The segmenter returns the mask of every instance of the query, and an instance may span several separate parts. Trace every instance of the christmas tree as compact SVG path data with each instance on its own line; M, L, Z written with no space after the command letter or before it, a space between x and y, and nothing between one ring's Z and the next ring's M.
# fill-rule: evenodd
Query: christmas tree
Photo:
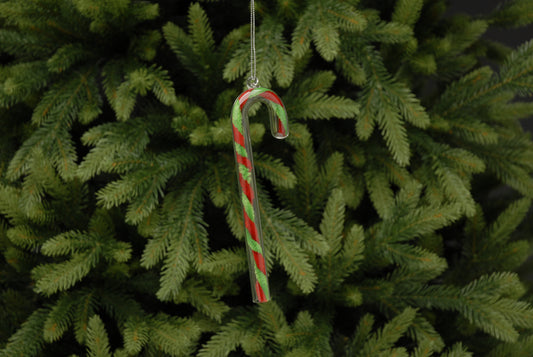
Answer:
M250 68L250 34L248 1L0 0L0 248L0 356L321 356L510 356L533 356L533 290L525 275L533 266L527 259L532 250L533 142L519 122L533 114L533 104L525 99L533 94L533 40L513 49L482 37L489 27L518 27L533 23L533 0L511 0L484 16L446 15L446 0L282 0L257 2L257 72L261 85L276 90L286 105L291 133L282 143L265 135L269 117L264 105L251 108L251 132L272 301L260 304L251 303L243 219L233 155L230 115L233 102L244 87Z

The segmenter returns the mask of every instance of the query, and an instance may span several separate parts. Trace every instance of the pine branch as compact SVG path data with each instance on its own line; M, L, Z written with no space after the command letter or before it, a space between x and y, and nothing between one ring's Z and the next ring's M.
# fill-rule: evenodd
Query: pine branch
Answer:
M441 113L443 117L453 117L459 111L463 113L476 104L483 103L497 95L514 87L516 82L518 82L533 71L533 64L530 58L530 54L533 47L532 41L525 43L509 55L504 66L501 68L499 76L495 76L488 80L471 82L463 80L467 91L462 93L458 91L462 87L458 86L450 87L448 91L456 91L445 94L449 99L452 95L456 98L462 98L447 109L444 103L437 103L436 108L442 108ZM467 78L475 78L472 73ZM487 68L483 71L488 72ZM481 74L478 69L477 73Z
M149 344L157 348L157 350L162 351L173 356L187 356L192 354L200 336L201 331L198 326L193 320L185 318L177 318L160 314L150 319L149 323L150 329L150 335Z
M214 45L213 32L211 28L206 14L199 4L192 4L189 9L188 17L189 29L193 43L193 51L201 58L205 58L213 51Z
M418 20L423 6L423 1L419 0L399 0L396 4L392 17L392 21L399 23L405 24L411 27L413 27Z
M123 336L124 334L124 346L126 351L130 354L136 354L140 353L143 348L149 341L150 334L150 330L147 322L144 318L136 316L128 319L124 327Z
M186 169L195 159L195 155L187 150L178 150L151 157L146 157L144 161L141 158L142 168L125 174L119 180L111 182L105 187L98 191L97 195L100 205L108 209L115 206L128 202L127 221L133 223L137 223L148 216L157 206L160 197L164 195L164 189L169 179ZM125 161L106 160L112 162L106 165L100 163L96 169L91 169L90 164L104 151L97 147L88 158L86 165L82 165L82 175L87 176L98 171L116 171L119 162L122 170L130 165L137 166L137 160Z
M364 241L364 233L362 227L354 224L349 231L341 236L337 237L337 241L330 242L332 249L323 257L319 260L318 268L319 280L318 289L322 291L320 294L325 296L330 299L335 296L344 302L349 306L359 306L362 302L362 295L356 287L346 287L342 288L342 284L348 276L359 268L359 263L364 259L363 252L365 248ZM324 219L334 203L334 196L332 196L325 211ZM342 229L344 225L344 211L343 214L343 219L337 222L335 229Z
M72 231L60 234L50 239L42 245L42 253L49 256L63 255L67 254L71 255L70 259L59 263L52 263L39 265L31 272L36 282L36 291L49 295L68 289L87 276L103 257L109 261L126 262L131 256L131 248L130 243L120 242L114 239L112 230L108 228L100 231L94 229L105 225L100 219L99 215L105 216L105 213L97 211L91 219L89 232Z
M533 338L531 335L527 335L520 338L517 342L513 343L501 343L489 352L488 357L494 357L498 356L505 357L524 357L528 356L533 348Z
M369 23L367 27L364 31L364 33L367 37L369 41L393 44L404 43L408 41L413 39L413 30L406 24L401 23L397 22L381 22Z
M445 347L445 343L440 335L435 328L426 318L421 316L421 314L417 314L413 322L408 331L408 334L419 343L419 346L425 346L424 350L429 351L440 352Z
M48 91L35 109L32 120L41 125L17 152L10 163L7 174L10 179L14 180L28 173L34 153L40 151L47 152L56 169L64 179L72 178L75 171L77 158L73 142L68 128L77 117L82 109L91 99L89 95L88 79L93 69L91 68L85 72L58 84Z
M0 29L0 42L2 45L2 50L9 54L29 59L36 58L39 56L46 57L52 53L52 47L49 42L49 38L37 33L29 33L12 29Z
M63 72L67 70L75 64L86 58L92 55L91 52L87 51L82 45L78 43L79 44L69 44L61 47L48 59L47 64L48 70L52 72L59 73Z
M292 36L292 50L294 55L298 58L302 57L309 48L312 40L319 53L325 60L330 61L335 58L339 50L340 39L339 34L339 30L354 32L362 31L366 26L367 22L364 16L347 3L335 1L312 1L301 16L295 29Z
M199 311L220 323L223 316L231 309L221 301L215 298L212 292L206 285L197 281L189 280L184 283L180 292L175 301L183 303L184 302L189 303Z
M278 260L284 267L291 278L305 294L312 292L317 281L317 278L313 268L309 261L309 256L297 243L296 239L287 230L282 228L286 223L287 212L276 210L261 204L260 209L261 216L264 232L267 237L266 246L267 250L273 252ZM261 203L265 202L262 199Z
M308 132L306 132L302 142L298 144L297 149L294 155L294 171L298 184L296 187L297 193L293 195L280 195L288 201L292 210L299 216L308 217L312 211L314 202L313 203L314 190L320 189L318 179L319 169L316 156Z
M259 311L258 315L259 319L264 323L265 333L269 338L277 340L284 340L283 335L285 334L289 334L292 332L287 321L284 313L278 304L274 301L268 304L261 304L258 309Z
M356 174L353 176L351 176L352 170L346 167L345 167L341 176L339 180L338 186L343 192L344 199L347 206L352 209L356 209L359 207L364 195L365 189L364 179L362 174Z
M215 84L220 83L220 72L227 63L228 58L238 54L240 47L235 45L243 40L246 34L246 26L243 26L230 32L221 42L216 49L213 37L213 33L206 14L199 4L191 4L188 14L189 30L189 34L173 23L167 23L163 28L164 36L168 44L173 51L184 66L201 81L205 83Z
M490 22L497 26L514 28L527 25L533 22L533 4L528 0L514 0L499 6L490 16Z
M12 65L2 69L2 85L0 88L0 106L5 107L9 107L28 99L33 94L41 89L47 84L51 77L47 70L45 61L31 61ZM1 39L1 33L0 31L0 41Z
M111 357L108 334L107 333L104 325L101 319L98 315L94 315L94 316L90 318L87 330L87 341L88 357Z
M257 69L257 75L262 86L267 87L271 87L271 80L274 76L280 86L284 87L288 87L292 81L294 74L294 59L291 55L289 47L286 43L283 34L283 26L272 18L267 18L257 30L256 47L261 50L258 54ZM233 81L249 71L249 43L242 43L240 47L234 52L232 58L225 66L223 75L225 80Z
M343 252L342 256L344 265L343 268L346 272L348 274L354 271L358 268L358 263L364 258L363 253L365 249L365 235L362 227L358 225L353 225L349 231L345 239L343 248Z
M407 308L400 314L395 317L389 322L379 331L371 335L363 345L362 348L355 356L374 356L386 352L393 353L389 350L407 330L407 329L412 322L416 314L416 310L411 308Z
M109 285L97 290L100 307L111 317L116 321L119 326L125 324L128 319L133 316L142 316L144 313L140 303L133 298L131 294L127 293L120 287Z
M390 209L394 203L394 195L390 183L385 174L374 169L370 169L365 172L365 183L374 207L380 216L380 217L385 218L391 215Z
M341 44L341 48L340 48L336 58L335 63L336 67L341 74L353 84L359 86L363 86L366 82L367 78L364 70L360 63L356 62L350 54L348 50Z
M88 275L98 262L99 255L95 248L86 252L73 255L70 260L60 263L52 263L44 265L40 265L35 268L32 273L33 277L36 281L36 285L35 290L46 295L51 295L59 291L65 291L74 285Z
M287 96L287 109L291 116L291 118L298 119L320 119L345 118L350 119L355 117L359 112L359 105L350 99L336 96L331 96L316 92L309 92L305 93L299 92Z
M475 148L475 152L485 163L488 171L492 172L499 180L515 189L524 195L530 197L533 186L533 180L530 175L532 165L530 157L533 152L533 147L526 137L522 134L509 138L505 138L501 137L497 144L483 146ZM497 150L503 146L507 147L504 150Z
M28 225L18 225L7 230L6 234L10 241L17 246L29 250L38 247L42 243L46 236L44 232L40 232L36 230L32 227Z
M341 247L342 234L344 230L345 210L346 210L342 195L342 191L338 190L334 190L327 202L320 227L322 235L331 248L330 254L335 254L339 252Z
M146 250L143 254L143 265L148 266L155 264L154 258L160 257L161 248L166 244L168 238L169 245L166 252L160 281L161 285L157 295L160 300L170 300L176 295L189 270L191 264L201 265L207 255L207 235L202 218L203 194L203 188L204 180L196 177L183 186L183 191L166 196L163 212L166 216L155 235L158 247L158 252L155 257L146 255L150 252Z
M42 334L43 330L43 326L49 310L41 308L34 311L22 325L15 334L10 337L9 340L5 346L0 352L0 356L4 356L7 357L17 355L37 356L42 351L43 345L43 338Z
M354 355L362 348L364 344L368 339L371 333L374 323L374 316L370 314L366 314L360 319L354 334L354 335L349 342L346 351L347 355Z
M132 53L136 53L141 60L148 61L153 61L161 44L162 36L159 30L149 30L145 31L141 31L139 34L135 34L132 39L130 47Z
M128 120L131 116L137 101L137 95L145 96L149 90L153 92L157 99L162 103L166 105L171 105L176 99L174 88L167 71L158 66L154 65L149 67L143 66L138 63L132 63L131 68L128 68L124 77L124 81L112 83L113 78L108 81L110 87L107 89L108 97L111 96L110 102L119 120L124 121ZM118 68L109 67L110 72L112 69L119 70ZM117 81L119 77L115 77Z
M87 290L82 290L80 293L79 299L75 305L74 313L72 314L73 318L73 322L75 337L78 343L85 344L87 337L87 332L88 324L90 319L95 313L98 307L97 297L95 291Z
M403 266L407 269L419 273L424 270L428 271L437 276L441 274L448 266L446 260L431 252L429 252L421 248L415 247L405 244L384 244L379 247L383 250L383 259L387 260L390 264L395 264L399 266Z
M313 317L309 312L304 310L299 312L292 326L292 333L288 336L292 338L288 342L294 346L287 355L295 357L298 356L311 356L316 357L333 354L330 344L329 339L331 332L331 325L319 317Z
M73 312L75 305L79 300L76 296L68 295L63 295L51 309L47 317L43 327L44 331L43 337L46 342L53 342L59 340L69 328L72 322L73 316Z
M419 306L436 307L441 309L458 311L472 323L482 330L503 341L513 342L518 339L518 333L513 325L520 326L523 322L516 319L516 314L531 314L533 310L529 304L516 302L509 306L512 300L502 297L507 286L520 284L516 275L502 274L492 274L481 278L472 282L461 289L450 286L430 286L420 289L416 293L398 292L400 295Z
M230 352L235 350L240 345L247 344L247 350L253 349L256 352L264 346L265 342L264 338L260 331L256 322L257 316L249 312L244 311L239 316L233 319L222 327L208 342L204 344L198 354L199 357L223 357L228 356Z
M417 142L434 154L432 161L433 172L426 171L420 174L427 175L436 175L438 181L445 195L451 202L455 202L461 205L468 216L472 216L475 212L475 203L469 191L469 182L473 173L479 173L484 171L486 162L483 157L480 158L478 149L475 154L466 150L452 148L444 144L437 144L431 138L426 138L425 140Z
M271 182L278 187L288 189L293 188L296 184L296 178L292 171L279 160L269 155L260 153L254 157L254 163L257 174L267 179Z
M247 267L247 262L244 249L239 248L237 249L226 249L214 252L209 255L204 263L201 267L201 271L209 272L209 273L217 275L242 273L246 271Z
M300 246L306 251L321 256L325 255L330 250L329 244L325 238L304 221L298 218L288 211L280 212L279 218L284 220L283 229L285 229L288 235L295 237Z
M150 140L150 134L154 131L153 122L149 122L144 118L136 118L124 123L108 123L94 127L85 132L82 138L82 142L86 145L94 146L85 157L78 167L77 176L86 181L95 176L102 173L116 173L123 174L139 168L146 168L152 166L157 158L146 153L146 148ZM186 151L181 152L176 152L176 156L183 157L186 162L188 155ZM141 128L145 130L138 130Z
M465 280L476 277L484 273L490 273L498 271L510 271L524 263L527 260L530 243L522 240L509 242L511 233L521 223L531 204L530 200L525 198L514 202L487 228L480 206L475 215L469 219L465 227L465 234L466 238L463 248L464 259L459 264L455 270L456 274L460 274ZM465 275L465 271L471 272Z
M461 343L458 343L454 345L453 344L452 348L442 355L442 357L472 357L472 354L469 352L467 350Z
M370 85L366 87L360 99L361 111L356 126L357 133L360 139L365 140L369 138L376 122L378 124L389 149L397 163L403 166L408 164L410 156L410 149L407 137L407 132L402 119L409 121L413 125L423 128L429 126L429 118L416 97L402 84L394 80L387 72L380 55L370 46L359 44L353 54L362 64Z

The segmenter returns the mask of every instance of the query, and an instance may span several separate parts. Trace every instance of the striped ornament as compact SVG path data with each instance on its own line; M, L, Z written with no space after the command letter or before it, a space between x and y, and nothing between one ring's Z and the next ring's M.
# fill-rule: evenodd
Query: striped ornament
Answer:
M258 202L252 151L249 131L248 110L253 103L258 102L266 103L269 110L272 134L275 138L282 139L288 137L288 121L286 111L280 98L271 90L259 87L246 90L235 100L232 110L232 122L235 154L241 199L243 209L248 257L253 298L254 302L266 302L270 300L268 277L264 255L264 251Z

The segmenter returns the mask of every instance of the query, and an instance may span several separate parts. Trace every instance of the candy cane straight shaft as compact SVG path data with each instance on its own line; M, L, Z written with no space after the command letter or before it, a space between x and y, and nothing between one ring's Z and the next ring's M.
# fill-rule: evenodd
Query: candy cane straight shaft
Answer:
M232 110L232 119L234 146L241 200L243 208L247 251L249 265L252 294L254 302L266 302L270 300L268 277L262 235L261 224L254 169L248 119L248 110L252 104L259 101L267 104L269 110L272 135L276 138L281 139L288 137L288 123L286 111L280 98L271 90L264 88L251 88L242 93L235 101Z

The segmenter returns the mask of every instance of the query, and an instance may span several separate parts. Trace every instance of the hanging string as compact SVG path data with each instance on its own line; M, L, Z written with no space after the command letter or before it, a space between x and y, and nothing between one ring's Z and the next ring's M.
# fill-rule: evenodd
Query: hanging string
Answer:
M257 77L256 68L256 55L255 34L255 30L256 26L255 21L255 5L254 0L250 0L250 37L251 41L250 52L250 76L247 81L248 88L254 88L258 87L259 81Z

